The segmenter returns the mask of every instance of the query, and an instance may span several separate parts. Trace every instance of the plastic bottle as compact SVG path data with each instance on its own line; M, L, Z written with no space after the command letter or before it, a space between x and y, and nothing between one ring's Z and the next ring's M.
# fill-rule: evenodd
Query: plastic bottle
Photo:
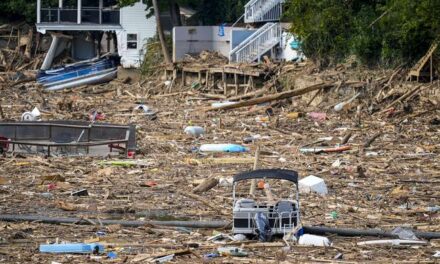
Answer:
M249 149L243 146L234 144L205 144L201 146L199 150L202 152L227 152L236 153L247 152L250 150Z
M203 128L199 126L189 126L185 128L184 131L187 135L190 135L197 138L204 134L205 133L204 128Z

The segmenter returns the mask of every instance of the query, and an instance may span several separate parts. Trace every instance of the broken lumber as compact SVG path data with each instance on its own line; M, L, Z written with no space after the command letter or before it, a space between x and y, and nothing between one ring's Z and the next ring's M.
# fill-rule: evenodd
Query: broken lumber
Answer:
M219 181L217 178L209 178L205 180L196 187L193 189L193 193L197 193L198 194L203 193L207 191L208 191L218 185Z
M363 147L366 148L367 148L378 138L382 135L382 132L379 132L375 134L365 142Z
M415 88L409 91L394 101L386 107L384 108L386 109L378 113L380 113L381 114L388 111L390 108L395 106L395 105L404 101L412 95L418 92L422 86L420 85Z
M334 82L330 83L321 83L314 85L301 89L295 90L291 90L271 95L267 96L244 101L229 105L225 105L218 107L212 107L205 109L206 112L218 110L227 110L239 108L249 106L265 103L276 100L280 100L289 98L302 95L311 92L321 89L333 87L335 83ZM354 84L361 83L363 82L348 82L345 84Z

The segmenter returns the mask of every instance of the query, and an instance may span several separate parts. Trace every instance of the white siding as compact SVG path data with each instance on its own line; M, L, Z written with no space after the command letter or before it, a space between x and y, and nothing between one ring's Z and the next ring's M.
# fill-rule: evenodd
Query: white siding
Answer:
M155 36L156 32L156 24L154 16L148 19L146 17L146 10L147 6L140 1L132 6L122 8L120 12L120 23L123 29L123 30L117 32L118 40L118 46L119 54L121 57L121 63L124 68L135 68L139 67L143 59L146 50L147 40L150 38ZM137 49L128 49L127 44L127 34L137 34Z

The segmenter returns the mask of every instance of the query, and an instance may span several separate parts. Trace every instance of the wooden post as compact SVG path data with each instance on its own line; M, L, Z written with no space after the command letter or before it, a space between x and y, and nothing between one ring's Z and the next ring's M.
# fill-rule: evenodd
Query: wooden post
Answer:
M186 86L186 75L184 70L182 68L182 80L183 86Z
M235 90L235 95L238 95L239 89L238 77L237 73L234 73Z
M260 153L260 147L258 144L257 147L255 154L255 158L254 163L253 170L256 170L258 168L258 164ZM256 186L257 182L256 179L254 179L251 181L250 194L252 196L256 195L255 194Z
M433 57L431 54L430 59L430 81L432 84L433 80Z
M224 88L224 94L226 97L227 93L227 86L226 75L224 70L223 68L222 75L222 80Z
M205 86L208 87L209 87L209 70L206 71L205 82Z
M82 14L81 10L82 6L82 0L77 0L77 24L81 24L82 22L82 16L81 18Z

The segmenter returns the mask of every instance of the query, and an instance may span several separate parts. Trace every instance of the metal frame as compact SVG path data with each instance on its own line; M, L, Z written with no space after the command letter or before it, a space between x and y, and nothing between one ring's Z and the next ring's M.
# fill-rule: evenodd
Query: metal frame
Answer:
M268 213L268 219L273 220L274 225L272 230L273 234L285 234L291 231L295 228L295 221L291 221L296 218L296 225L300 224L300 209L299 196L298 173L292 170L274 169L262 169L238 174L234 176L233 183L233 219L248 219L248 228L235 227L235 221L233 221L233 234L256 234L255 229L250 229L253 224L253 216L258 212ZM296 200L285 200L293 203L296 207L294 211L289 212L287 216L289 220L288 223L282 226L282 223L286 213L270 212L270 209L274 209L276 205L271 208L269 205L264 205L255 204L255 208L246 208L242 211L235 210L235 206L237 202L236 193L236 189L238 182L249 180L253 180L255 179L271 179L286 180L292 182L296 187ZM240 213L242 216L236 218ZM269 217L270 213L273 217Z
M127 157L129 151L136 151L136 137L131 132L135 132L135 127L132 125L128 126L124 126L108 124L88 124L87 122L75 121L71 121L67 122L63 121L55 121L51 122L0 122L0 127L13 127L13 132L2 136L9 139L0 139L0 144L7 144L12 145L12 151L15 151L16 145L47 147L47 155L51 156L51 148L58 147L83 147L87 148L86 152L89 153L90 147L97 146L101 146L119 144L125 144L124 153ZM82 129L86 137L82 137L75 142L63 143L58 143L53 141L54 135L53 128L65 128ZM125 134L124 138L116 139L110 138L102 140L94 140L90 137L94 128L105 128L107 133L111 130L124 130ZM49 135L43 135L36 133L24 139L18 137L17 132L19 128L28 127L31 129L34 127L43 127L48 129L47 134ZM46 140L50 142L40 142Z

